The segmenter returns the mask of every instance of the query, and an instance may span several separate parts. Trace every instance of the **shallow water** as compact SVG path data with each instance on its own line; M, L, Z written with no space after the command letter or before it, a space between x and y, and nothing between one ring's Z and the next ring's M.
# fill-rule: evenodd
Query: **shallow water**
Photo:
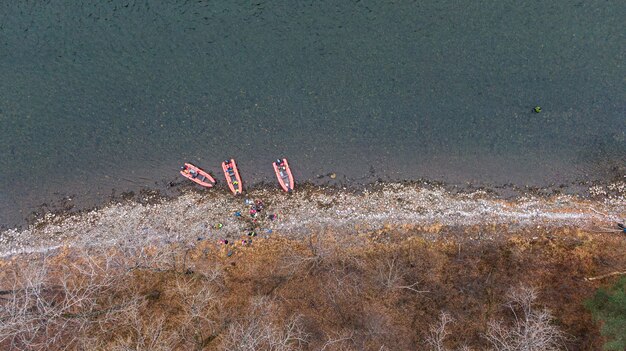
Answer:
M0 225L13 225L43 203L69 196L75 201L99 203L112 194L147 187L160 188L177 179L177 166L187 160L218 175L220 159L237 157L245 182L273 181L270 161L280 155L288 156L297 180L310 179L335 171L346 182L427 178L452 183L518 184L527 185L571 184L583 180L607 180L626 175L626 69L623 63L626 43L621 13L626 13L624 2L518 2L507 0L496 2L479 1L461 5L454 1L331 2L169 1L158 4L140 1L85 1L74 4L51 2L6 2L0 5L0 168ZM544 111L535 115L530 109L540 104Z

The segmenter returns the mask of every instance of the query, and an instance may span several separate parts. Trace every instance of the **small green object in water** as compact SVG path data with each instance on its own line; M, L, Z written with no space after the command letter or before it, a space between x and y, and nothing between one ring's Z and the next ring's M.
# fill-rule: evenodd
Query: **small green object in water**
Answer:
M223 226L223 224L221 223L219 223L215 226L219 229L221 229Z
M542 109L540 106L535 106L537 107L533 107L535 108L533 109L535 113L540 113Z

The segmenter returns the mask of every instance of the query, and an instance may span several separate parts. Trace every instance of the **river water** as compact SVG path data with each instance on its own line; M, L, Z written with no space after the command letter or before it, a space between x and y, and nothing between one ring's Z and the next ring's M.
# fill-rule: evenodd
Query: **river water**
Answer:
M219 163L225 157L236 157L245 183L274 180L270 162L278 156L288 156L297 180L323 181L317 177L334 171L342 182L360 182L422 178L450 183L509 184L543 186L617 179L626 175L626 33L623 26L626 3L618 1L476 1L464 3L449 0L439 1L88 1L6 1L0 7L0 226L14 226L44 204L72 201L97 204L122 191L164 187L179 179L176 167L187 160L221 177ZM539 104L542 113L531 112Z

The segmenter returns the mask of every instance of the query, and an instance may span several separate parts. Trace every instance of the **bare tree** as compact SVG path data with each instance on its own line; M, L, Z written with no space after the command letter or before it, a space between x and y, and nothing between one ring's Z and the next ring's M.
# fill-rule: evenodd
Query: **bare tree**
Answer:
M2 302L0 306L0 345L5 345L13 349L34 349L37 343L42 339L43 329L41 318L50 307L50 302L40 300L44 293L47 268L44 264L39 265L28 265L24 267L16 267L6 272L2 286L4 287Z
M269 342L270 350L280 351L299 350L307 343L308 336L304 330L302 324L302 317L299 315L292 315L282 327L279 327L271 331L270 335L271 335Z
M290 276L297 272L301 274L310 274L317 269L330 260L335 253L334 249L323 237L309 233L304 241L306 247L302 250L292 250L283 257L283 262L281 265L281 269Z
M405 267L402 266L397 257L393 256L394 257L387 257L383 260L379 261L376 269L377 273L376 277L378 281L386 290L405 289L418 293L429 292L427 291L417 290L418 281L407 283L406 280Z
M174 349L179 335L174 331L168 329L166 323L166 316L162 315L158 316L150 316L150 318L142 318L142 312L145 308L145 300L134 300L135 303L127 305L122 313L127 319L115 328L126 331L125 333L120 333L110 341L106 341L100 345L99 349L116 351L143 350L165 351Z
M0 344L6 342L14 349L51 349L55 345L74 345L91 324L92 316L100 307L98 298L111 287L111 277L101 266L88 256L73 256L71 265L58 265L54 268L49 262L48 256L34 260L22 265L17 265L5 275L2 285L11 287L0 302Z
M438 351L446 351L448 350L445 345L445 339L450 333L447 328L448 324L452 323L454 320L449 314L445 312L441 312L439 316L438 322L430 327L429 333L426 339L426 343L429 345L431 350Z
M338 349L342 350L347 349L354 343L355 339L354 331L346 330L341 330L340 332L336 332L334 336L327 336L325 342L320 350L324 351L328 348L329 349Z
M298 315L291 316L285 324L275 322L272 317L274 310L273 303L267 298L261 298L253 301L250 312L245 319L231 323L228 329L222 345L224 349L243 351L263 350L284 351L300 350L307 342L308 336L302 326L301 317Z
M489 322L488 330L485 336L492 345L495 350L502 351L553 351L565 349L564 343L566 340L565 334L556 326L552 324L553 317L548 309L535 309L534 305L537 298L537 292L532 288L520 286L520 287L513 289L508 293L508 301L505 305L514 318L513 322L508 324L502 321L497 321L493 320Z
M176 278L173 290L173 299L179 301L180 307L179 327L178 332L182 344L191 344L200 347L206 339L213 335L216 335L220 324L218 319L222 311L222 307L219 298L209 283L204 281L200 281L184 276L178 276Z

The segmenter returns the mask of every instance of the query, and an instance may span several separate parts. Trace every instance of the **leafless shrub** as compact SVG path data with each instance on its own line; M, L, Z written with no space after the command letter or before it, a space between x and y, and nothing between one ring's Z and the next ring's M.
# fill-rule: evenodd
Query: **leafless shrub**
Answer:
M132 344L132 348L140 350L172 350L174 346L179 338L176 332L166 329L166 316L160 316L148 318L141 318L140 314L135 312L128 314L130 318L133 330L135 339Z
M180 301L180 312L179 323L180 327L178 331L182 343L201 345L204 340L212 335L216 334L219 326L218 319L222 311L219 297L214 291L211 285L206 282L199 282L193 279L179 276L176 279L173 291L173 299Z
M45 291L47 267L43 265L28 265L24 267L15 268L6 273L5 280L2 285L5 289L0 307L0 345L6 345L13 349L36 349L37 344L45 337L44 333L45 321L40 320L42 315L46 315L51 306L47 299L42 300ZM40 345L40 349L46 345Z
M71 346L75 344L91 324L94 316L101 307L98 297L106 293L112 285L112 276L107 273L105 266L86 255L73 255L70 265L56 265L54 269L47 257L18 266L6 273L2 286L10 286L0 304L0 345L6 344L15 349L50 349L57 345Z
M203 267L194 269L195 272L202 275L204 277L205 283L210 283L217 287L223 287L223 283L224 273L223 267L215 265L208 267Z
M376 271L377 272L376 279L384 288L385 290L389 291L399 289L406 289L418 293L428 292L429 291L419 290L417 288L419 281L411 282L406 282L406 267L400 263L397 257L393 256L382 259L377 262Z
M535 290L531 288L521 286L510 291L508 295L509 300L505 305L513 315L514 319L512 324L507 324L502 321L490 321L487 333L485 336L492 345L495 350L502 351L515 351L519 350L532 351L548 351L561 350L565 349L564 344L566 338L564 333L556 326L551 323L553 318L549 310L545 309L538 310L534 308L534 304L537 298L537 294Z
M282 269L290 276L297 273L302 274L310 274L317 269L318 269L332 257L335 253L335 248L327 242L328 241L318 235L308 234L304 240L305 246L304 250L292 250L283 257Z
M244 320L232 322L228 329L222 345L224 349L245 351L260 350L284 351L299 350L307 343L308 337L302 326L301 317L298 315L291 316L284 324L277 323L272 319L273 306L272 302L266 298L263 298L253 301L250 312Z
M120 315L125 317L124 321L116 326L117 331L124 331L123 333L119 333L109 342L105 342L104 345L100 345L99 349L106 350L122 351L133 350L151 350L160 351L173 350L179 338L177 332L167 329L166 324L166 316L150 316L150 318L145 318L141 313L145 310L146 300L133 299L132 303L126 305L124 309L120 311Z
M339 297L341 299L349 299L361 293L362 279L358 266L353 266L351 257L347 257L344 259L337 260L329 265L326 275L328 282L326 289L329 294Z
M394 345L398 342L394 337L395 328L392 324L392 318L388 315L384 309L375 309L371 307L366 307L362 313L361 311L361 317L358 323L359 329L354 331L354 335L358 337L354 341L354 345L356 349L369 349L373 350L386 349L384 344Z
M448 349L445 345L445 339L450 333L447 328L448 324L452 323L454 320L449 314L445 312L441 312L439 316L438 322L430 327L429 333L426 339L426 342L430 349L436 351L447 351Z
M322 351L329 350L346 350L351 348L355 341L355 335L354 331L346 330L342 330L342 331L334 333L336 335L328 336L326 337L326 341L320 350Z
M381 313L378 311L367 311L364 316L364 324L365 334L368 339L381 339L389 334L390 324L390 318L385 314Z
M27 350L48 350L62 348L105 349L118 348L156 349L156 345L174 345L174 339L183 344L197 344L216 333L217 323L213 317L221 312L216 292L222 285L223 271L217 266L203 267L202 273L176 272L174 261L181 257L180 250L174 247L165 247L153 250L120 245L104 249L93 247L80 251L71 249L53 253L31 261L22 260L5 268L0 276L0 348ZM170 293L172 306L176 305L175 316L178 327L172 328L161 318L146 309L146 291L141 290L151 275L135 274L139 270L146 270L154 274L172 271L174 279ZM121 331L117 336L112 330ZM129 279L136 283L126 284Z
M302 324L302 317L299 315L294 315L288 319L287 323L281 328L279 327L275 329L270 333L271 337L269 342L270 346L270 350L282 351L295 350L301 349L307 341L308 336L304 330Z
M155 271L172 270L176 270L178 258L176 246L164 245L166 246L152 247L122 247L125 251L123 256L130 260L126 264L129 270L138 269L146 269Z

